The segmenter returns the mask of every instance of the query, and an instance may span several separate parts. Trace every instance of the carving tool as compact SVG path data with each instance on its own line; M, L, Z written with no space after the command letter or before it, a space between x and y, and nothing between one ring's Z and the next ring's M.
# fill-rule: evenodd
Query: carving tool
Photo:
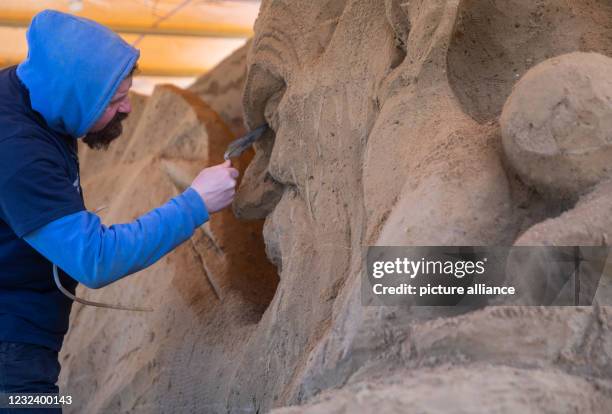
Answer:
M269 127L267 123L265 123L248 133L242 137L235 140L230 143L224 155L224 159L228 160L231 158L240 156L245 150L251 147L254 142L258 139L267 131Z

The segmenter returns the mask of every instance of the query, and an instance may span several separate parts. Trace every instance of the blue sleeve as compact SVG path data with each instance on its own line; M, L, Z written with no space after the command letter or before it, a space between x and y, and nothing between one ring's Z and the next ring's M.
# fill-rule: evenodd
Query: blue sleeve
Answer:
M151 265L180 244L191 237L196 228L209 219L207 209L199 194L194 189L190 188L183 193L162 206L140 217L131 223L113 225L107 228L94 213L83 211L65 216L25 235L24 238L31 246L73 278L90 288L100 288L128 275Z

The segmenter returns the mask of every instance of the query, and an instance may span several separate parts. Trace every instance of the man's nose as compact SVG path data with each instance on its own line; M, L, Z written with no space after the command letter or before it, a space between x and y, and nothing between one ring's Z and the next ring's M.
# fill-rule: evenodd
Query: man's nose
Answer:
M131 104L129 97L126 97L120 104L118 110L119 111L123 113L130 113L132 109Z

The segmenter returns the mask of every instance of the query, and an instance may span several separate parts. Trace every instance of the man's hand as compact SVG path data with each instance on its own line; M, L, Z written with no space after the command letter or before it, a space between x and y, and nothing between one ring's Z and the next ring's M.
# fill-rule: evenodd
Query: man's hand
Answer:
M235 193L236 179L239 175L238 170L231 167L231 161L227 160L222 164L203 169L193 181L190 187L197 191L202 198L207 208L209 213L214 213L228 206L233 200Z

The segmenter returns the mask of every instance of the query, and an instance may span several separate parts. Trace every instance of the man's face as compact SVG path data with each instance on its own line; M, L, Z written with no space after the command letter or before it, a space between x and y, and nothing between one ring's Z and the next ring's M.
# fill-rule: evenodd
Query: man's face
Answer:
M91 149L106 149L112 141L121 135L122 131L122 127L121 123L128 115L131 111L131 104L129 98L129 91L132 85L132 77L130 76L122 81L106 109L100 117L91 128L83 140Z

